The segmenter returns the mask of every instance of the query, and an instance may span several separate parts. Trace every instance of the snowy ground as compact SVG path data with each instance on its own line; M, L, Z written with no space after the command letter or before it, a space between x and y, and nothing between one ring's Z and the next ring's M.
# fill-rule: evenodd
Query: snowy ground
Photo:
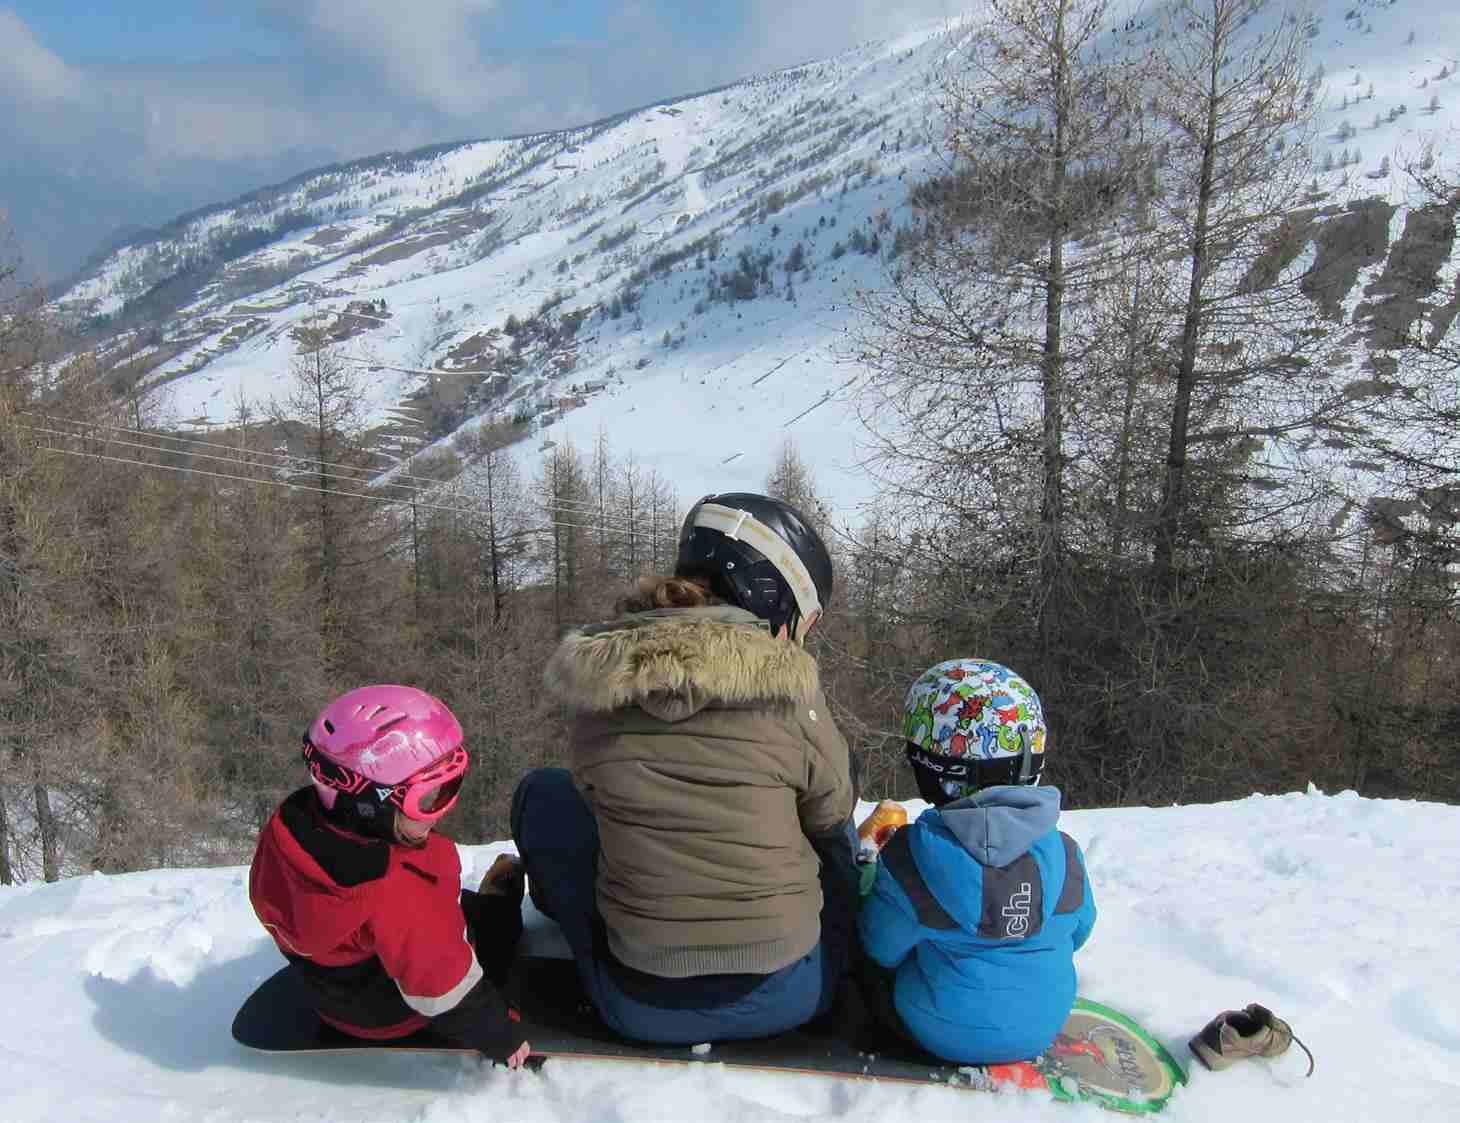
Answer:
M1178 808L1070 812L1062 825L1085 846L1101 917L1079 961L1082 992L1135 1014L1188 1063L1184 1040L1217 1010L1260 1000L1288 1018L1316 1055L1317 1073L1306 1082L1297 1049L1274 1064L1248 1063L1218 1075L1197 1067L1164 1114L1169 1121L1257 1122L1394 1120L1428 1123L1460 1117L1460 977L1454 940L1460 921L1460 807L1309 793ZM282 962L250 913L243 868L143 873L0 889L0 1121L265 1123L368 1120L638 1123L653 1120L741 1121L996 1118L1001 1121L1117 1118L1024 1095L1005 1096L808 1077L730 1073L713 1064L678 1070L619 1063L550 1063L540 1074L510 1073L470 1059L415 1056L278 1058L246 1053L231 1041L227 1025L244 995ZM504 844L463 849L464 879L474 883ZM546 954L559 940L533 913L529 946Z

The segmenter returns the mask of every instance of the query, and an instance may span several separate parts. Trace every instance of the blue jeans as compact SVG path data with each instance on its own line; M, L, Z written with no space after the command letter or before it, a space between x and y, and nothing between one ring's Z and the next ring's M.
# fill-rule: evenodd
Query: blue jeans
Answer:
M842 895L828 889L823 865L823 937L806 957L765 976L712 976L682 979L646 975L617 964L607 949L604 925L596 905L595 884L599 839L595 818L565 769L545 768L529 772L518 784L512 800L511 825L535 907L558 923L574 955L586 993L607 1026L626 1038L662 1044L690 1044L769 1036L797 1027L829 1009L848 961L854 918Z

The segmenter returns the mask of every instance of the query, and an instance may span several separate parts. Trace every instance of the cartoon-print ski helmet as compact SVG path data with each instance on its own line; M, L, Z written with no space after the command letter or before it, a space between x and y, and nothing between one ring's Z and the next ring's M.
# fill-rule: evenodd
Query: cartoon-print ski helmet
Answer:
M906 751L923 798L938 805L996 784L1037 784L1043 767L1047 730L1041 703L1034 689L1022 678L1001 664L981 659L954 659L932 666L911 685L904 704L904 733Z

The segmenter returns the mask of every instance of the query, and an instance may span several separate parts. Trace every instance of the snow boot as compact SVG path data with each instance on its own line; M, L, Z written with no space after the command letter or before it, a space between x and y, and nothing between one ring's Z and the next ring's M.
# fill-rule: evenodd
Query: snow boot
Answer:
M1266 1008L1254 1002L1240 1011L1224 1011L1206 1025L1189 1043L1190 1050L1209 1070L1219 1071L1244 1058L1274 1058L1284 1053L1295 1041L1307 1056L1309 1063L1307 1075L1311 1077L1314 1067L1313 1055L1293 1033L1289 1025Z

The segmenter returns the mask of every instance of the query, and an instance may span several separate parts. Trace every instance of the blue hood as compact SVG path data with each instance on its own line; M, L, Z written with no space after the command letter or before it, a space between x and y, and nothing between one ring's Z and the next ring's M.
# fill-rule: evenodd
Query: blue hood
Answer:
M975 859L984 866L1003 867L1025 854L1037 840L1056 826L1060 812L1061 794L1058 788L1002 785L991 787L927 813L938 816L944 826Z

